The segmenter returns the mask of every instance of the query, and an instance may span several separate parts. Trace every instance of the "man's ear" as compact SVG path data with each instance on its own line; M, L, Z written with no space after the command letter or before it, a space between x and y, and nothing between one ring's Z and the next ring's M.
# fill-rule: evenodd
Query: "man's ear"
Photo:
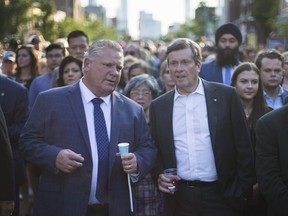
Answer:
M91 62L88 58L84 58L83 63L83 71L84 75L87 71L89 71L91 66Z
M198 70L198 74L199 73L201 69L202 63L201 62L197 62L196 65L198 68L197 72Z

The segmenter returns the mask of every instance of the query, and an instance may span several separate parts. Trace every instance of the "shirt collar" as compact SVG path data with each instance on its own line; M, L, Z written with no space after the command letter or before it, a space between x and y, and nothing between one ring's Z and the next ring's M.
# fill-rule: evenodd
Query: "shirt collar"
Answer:
M279 86L279 90L277 96L279 97L283 95L284 91L285 90L281 87L283 86ZM264 96L267 97L271 97L266 93L268 92L264 91Z
M95 98L97 97L87 88L87 87L83 82L82 78L81 77L79 84L80 89L82 96L84 99L85 103L88 103ZM105 97L101 97L99 98L103 99L104 103L107 105L111 104L110 103L111 98L111 94Z
M193 94L197 94L204 95L204 88L202 80L199 77L198 79L198 85L196 89L188 95L186 96L189 96ZM175 88L174 102L175 100L176 102L177 98L182 97L187 95L181 95L177 89L175 85L174 89Z

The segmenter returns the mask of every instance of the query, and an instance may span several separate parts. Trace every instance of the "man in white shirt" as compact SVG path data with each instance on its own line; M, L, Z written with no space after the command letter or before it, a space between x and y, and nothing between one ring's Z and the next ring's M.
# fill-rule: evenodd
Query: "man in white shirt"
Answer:
M151 132L159 151L159 161L157 169L159 175L158 180L159 189L165 193L165 205L166 215L181 216L187 215L192 216L232 216L241 215L244 200L243 196L248 189L252 187L255 180L253 168L253 153L243 109L238 97L234 89L226 85L208 82L199 78L198 74L201 67L201 51L199 45L190 39L177 39L167 48L167 60L171 75L176 84L175 90L167 93L153 101L150 106L150 120ZM161 172L169 168L177 168L177 175L168 177ZM179 189L175 192L169 190L175 183Z

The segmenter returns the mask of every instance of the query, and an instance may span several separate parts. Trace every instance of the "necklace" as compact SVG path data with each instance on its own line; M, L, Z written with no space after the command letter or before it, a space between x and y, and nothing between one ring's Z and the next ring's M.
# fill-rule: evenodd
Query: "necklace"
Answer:
M249 119L250 114L251 116L252 109L244 109L244 111L247 119L248 117Z

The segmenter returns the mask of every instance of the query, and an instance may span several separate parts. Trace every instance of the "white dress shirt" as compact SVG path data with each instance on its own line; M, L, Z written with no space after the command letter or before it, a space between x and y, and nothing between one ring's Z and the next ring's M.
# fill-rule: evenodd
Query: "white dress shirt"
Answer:
M186 180L197 180L209 182L217 180L217 174L215 164L215 162L208 125L207 110L203 85L201 79L199 79L199 83L196 90L188 95L180 95L175 87L175 91L173 113L173 131L177 165L177 173L180 178Z
M81 79L79 84L85 113L88 131L91 149L91 153L93 165L92 176L90 195L89 200L89 204L92 204L99 203L96 198L97 175L98 173L98 159L97 144L95 132L94 119L94 106L92 102L92 100L96 97L85 85ZM106 97L102 97L100 98L104 101L100 106L103 112L106 124L108 136L109 141L110 140L111 122L111 95L110 95Z

